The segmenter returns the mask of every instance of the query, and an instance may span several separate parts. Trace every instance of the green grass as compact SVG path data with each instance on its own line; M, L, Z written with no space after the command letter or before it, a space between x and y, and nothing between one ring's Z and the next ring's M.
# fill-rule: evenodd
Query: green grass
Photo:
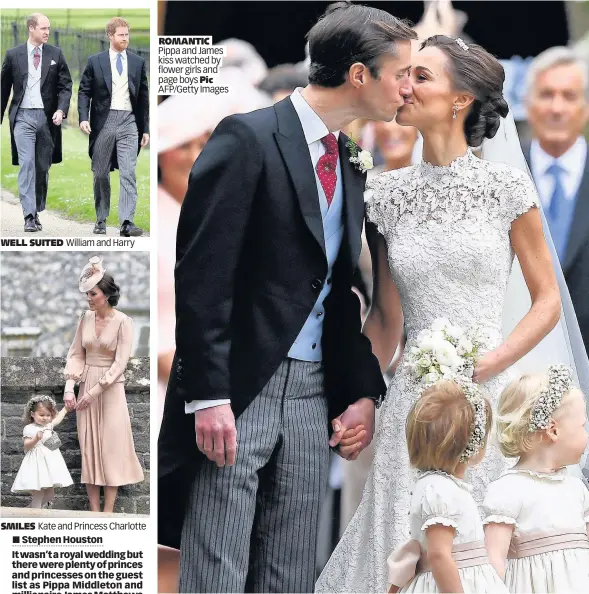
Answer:
M79 221L93 223L95 219L91 163L88 153L88 137L77 128L67 127L62 130L63 152L63 163L51 165L47 203L49 209L57 211L69 218ZM140 151L136 169L138 200L134 223L149 232L150 181L149 176L149 148ZM1 186L18 196L17 176L19 168L12 165L8 121L7 116L1 128ZM108 225L118 226L119 170L111 173L111 213L107 221Z
M148 31L150 27L149 9L79 9L40 9L49 19L53 28L67 28L100 31L104 31L105 24L113 17L123 17L129 22L131 30ZM0 13L2 20L17 21L21 20L25 21L29 14L40 11L39 7L32 8L2 9Z
M67 29L87 31L89 33L104 33L105 24L113 17L123 17L130 23L130 47L149 48L150 42L149 32L150 28L150 9L63 9L44 9L40 10L49 18L52 29ZM36 8L2 9L0 13L1 20L3 24L16 21L24 24L28 15L40 9ZM49 43L53 42L50 35Z

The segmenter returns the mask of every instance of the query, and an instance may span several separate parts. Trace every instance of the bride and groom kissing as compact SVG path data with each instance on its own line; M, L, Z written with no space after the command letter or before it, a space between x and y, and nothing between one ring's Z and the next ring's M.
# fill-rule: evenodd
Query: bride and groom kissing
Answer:
M488 348L476 363L473 379L484 387L493 404L510 379L509 368L537 345L556 326L561 315L559 287L533 183L525 171L491 160L478 159L469 148L496 136L509 110L502 94L504 72L498 61L481 47L443 36L432 36L411 53L416 34L408 24L379 9L342 2L332 5L308 34L310 61L309 85L271 107L227 118L219 124L193 167L178 227L176 278L176 353L168 387L159 442L159 543L181 549L180 592L309 592L315 589L315 554L320 508L326 492L330 447L350 461L373 439L375 410L385 398L376 440L375 459L360 506L317 587L328 591L386 591L386 556L404 538L412 481L403 435L406 415L416 396L402 372L386 388L382 377L405 329L410 340L441 316L463 327L483 325L489 337ZM418 127L424 139L423 163L383 174L364 186L369 159L358 159L358 147L340 130L357 118L389 121L396 117L399 124ZM351 289L365 220L374 272L373 306L362 328L359 302ZM515 253L532 304L504 340L502 316ZM491 448L485 460L471 475L476 498L504 468L501 456Z

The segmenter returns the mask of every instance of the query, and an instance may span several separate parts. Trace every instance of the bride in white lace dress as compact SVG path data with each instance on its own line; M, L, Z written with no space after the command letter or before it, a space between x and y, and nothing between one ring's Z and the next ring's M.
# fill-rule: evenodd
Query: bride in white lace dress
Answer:
M514 375L509 368L544 338L556 324L560 314L559 293L550 254L544 238L536 191L527 174L503 164L482 161L466 147L479 145L485 137L492 137L509 109L502 96L504 73L499 63L479 45L467 46L448 37L438 36L428 39L415 55L411 72L413 91L396 118L400 124L417 126L424 139L423 163L382 174L367 185L367 216L380 232L372 243L375 281L374 303L364 328L383 369L387 367L400 337L404 323L409 341L440 316L465 329L479 324L485 327L489 337L488 352L478 361L474 376L495 408L500 393ZM381 411L379 428L375 440L375 457L359 507L317 583L317 592L385 592L388 588L386 559L394 548L409 538L409 515L411 492L416 476L409 465L405 436L405 420L417 393L410 377L400 371L394 376ZM514 252L518 257L531 297L532 307L505 341L502 335L502 313ZM506 461L492 444L483 462L469 473L476 500L481 503L486 485L504 470Z

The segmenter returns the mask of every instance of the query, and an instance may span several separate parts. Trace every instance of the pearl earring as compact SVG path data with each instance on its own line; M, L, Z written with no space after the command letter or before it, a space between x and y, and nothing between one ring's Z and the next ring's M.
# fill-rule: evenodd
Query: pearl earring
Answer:
M457 117L457 113L458 109L456 105L454 105L453 108L453 119L456 119Z

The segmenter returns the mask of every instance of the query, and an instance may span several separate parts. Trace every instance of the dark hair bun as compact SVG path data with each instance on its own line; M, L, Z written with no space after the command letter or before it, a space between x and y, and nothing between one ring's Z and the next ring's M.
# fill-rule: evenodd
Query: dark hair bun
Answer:
M117 306L120 298L120 287L115 283L113 276L106 272L100 282L96 285L104 294L107 298L109 305L113 307Z
M493 138L496 134L499 128L501 118L506 117L509 112L509 107L502 94L498 94L484 102L476 100L465 122L464 126L466 138L469 145L475 147L479 146L485 138Z

